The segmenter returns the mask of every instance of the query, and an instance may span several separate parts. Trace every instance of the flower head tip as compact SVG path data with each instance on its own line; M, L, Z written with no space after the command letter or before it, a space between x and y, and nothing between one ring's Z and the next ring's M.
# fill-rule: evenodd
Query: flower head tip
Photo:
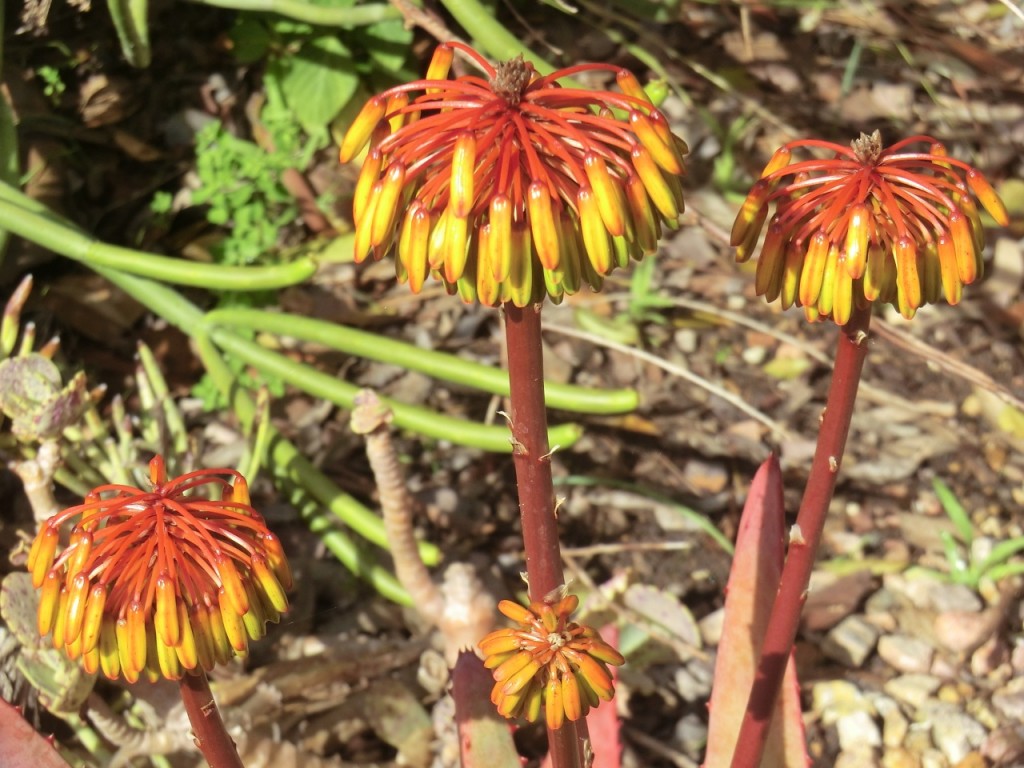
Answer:
M1000 226L1009 224L1006 209L983 175L968 164L949 157L943 145L928 136L914 136L885 148L877 131L854 140L849 147L818 140L801 140L786 145L775 153L743 203L734 224L731 239L741 262L753 255L766 220L768 225L756 270L756 291L770 301L780 300L784 309L794 304L803 306L810 320L830 317L841 326L849 320L853 306L878 300L893 305L909 319L921 305L945 298L950 305L960 302L962 287L974 281L982 272L983 230L975 198ZM829 158L791 162L794 149L819 149L833 153ZM914 143L927 145L923 151L909 150ZM770 220L767 215L771 202L777 208Z
M368 100L341 143L340 160L348 163L369 143L354 193L355 259L380 258L394 248L398 278L418 293L429 273L467 300L494 306L508 301L522 307L547 295L557 302L586 283L597 289L610 271L655 250L662 224L673 227L684 205L680 182L686 145L671 133L666 120L631 73L608 64L579 65L542 76L520 57L492 66L480 54L457 42L438 46L424 80L396 86ZM557 81L587 71L614 72L621 93L563 86ZM455 50L460 50L488 76L448 77Z
M285 590L291 587L291 574L280 542L250 505L245 478L230 469L199 470L167 481L161 456L149 464L153 488L149 492L122 485L104 485L90 492L83 503L58 513L43 525L31 547L27 563L35 586L41 589L37 626L41 635L52 634L54 646L81 660L87 671L135 682L143 672L150 679L161 677L176 679L197 666L207 670L247 651L248 640L263 637L266 621L277 621L288 606ZM67 548L57 555L60 526L76 518ZM206 499L189 493L204 485L220 490L221 500Z

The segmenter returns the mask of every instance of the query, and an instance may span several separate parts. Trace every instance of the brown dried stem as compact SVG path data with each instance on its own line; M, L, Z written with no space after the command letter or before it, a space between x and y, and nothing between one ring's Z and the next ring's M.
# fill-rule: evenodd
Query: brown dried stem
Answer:
M357 395L351 421L352 431L365 437L367 456L376 481L385 529L398 580L408 592L421 615L433 625L444 609L443 598L419 554L418 543L414 535L412 517L412 501L393 445L389 428L393 412L370 390L363 390Z

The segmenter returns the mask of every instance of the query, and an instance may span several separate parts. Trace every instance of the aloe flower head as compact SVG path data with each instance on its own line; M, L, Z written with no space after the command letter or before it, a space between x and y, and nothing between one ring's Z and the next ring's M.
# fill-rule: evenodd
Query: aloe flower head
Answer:
M151 491L113 484L96 487L82 502L55 515L42 526L29 552L28 567L40 596L38 624L40 635L52 634L53 645L82 660L85 670L134 683L139 677L176 679L200 666L204 671L247 652L248 640L263 637L267 621L277 621L288 606L285 590L291 587L290 571L280 542L250 505L246 481L232 469L198 470L168 481L161 456L150 462ZM57 553L61 526L73 520L68 547ZM205 498L192 492L204 487L215 491L218 499Z
M507 600L499 602L499 610L519 626L496 630L483 638L479 644L487 668L492 669L495 682L490 699L504 717L523 717L530 722L537 720L543 707L547 724L552 729L559 729L567 721L576 721L602 701L610 701L614 694L613 681L607 665L621 665L625 661L620 653L602 640L597 631L570 618L578 606L578 598L571 595L554 600L533 601L528 608Z
M848 321L854 306L876 301L894 305L904 317L911 318L920 306L945 298L949 304L959 303L963 286L972 283L982 273L983 230L976 199L1001 226L1009 224L1006 209L985 177L974 167L949 156L942 144L927 136L913 136L883 149L878 131L854 140L849 147L818 140L794 141L777 150L746 198L735 221L731 238L740 262L748 260L755 251L766 220L768 225L756 270L756 291L770 301L779 300L784 308L803 305L809 320L831 317L840 326ZM824 150L830 157L792 162L796 150ZM768 220L769 204L775 203L775 214Z
M520 57L492 66L479 53L458 42L438 46L423 80L396 86L370 99L353 122L341 145L340 160L349 163L369 144L354 193L355 259L380 258L394 249L398 277L417 293L430 273L466 301L495 306L509 301L520 308L549 296L556 301L588 284L598 289L609 272L654 251L663 225L674 227L684 204L680 182L686 148L632 74L610 64L581 64L543 76ZM585 89L558 82L562 79L593 72L613 73L621 92ZM485 75L449 76L455 51L463 52Z

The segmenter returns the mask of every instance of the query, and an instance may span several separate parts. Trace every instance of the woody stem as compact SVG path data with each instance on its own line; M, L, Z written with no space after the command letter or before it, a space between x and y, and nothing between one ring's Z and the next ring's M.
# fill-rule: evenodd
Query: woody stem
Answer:
M541 327L541 304L520 309L509 304L505 308L505 327L510 387L510 423L530 597L538 602L564 584L552 479L544 391ZM582 764L582 744L576 723L566 722L562 728L548 731L553 768L579 768Z
M867 351L867 336L871 311L869 307L854 309L851 319L840 331L832 378L810 472L795 525L791 530L789 546L779 586L767 626L758 667L731 764L732 768L757 768L760 763L785 669L794 644L800 617L849 432L858 387Z
M195 672L185 673L180 682L180 690L183 702L191 724L196 744L211 768L245 768L239 757L233 741L227 731L211 692L208 680L205 673L201 668Z

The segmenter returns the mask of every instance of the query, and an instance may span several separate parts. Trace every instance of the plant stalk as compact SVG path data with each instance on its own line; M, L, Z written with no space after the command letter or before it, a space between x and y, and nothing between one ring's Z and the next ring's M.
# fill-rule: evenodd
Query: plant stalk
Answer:
M766 631L760 659L731 763L732 768L758 768L760 763L787 662L794 644L800 617L849 432L858 387L867 351L867 336L872 308L868 307L854 309L851 320L840 330L832 378L811 468L796 521L789 534L789 546L778 589Z
M199 670L198 674L194 673L185 674L180 681L181 696L192 727L196 744L211 768L244 768L233 741L227 731L211 692L205 672Z
M531 600L540 601L564 585L550 458L544 391L540 304L524 308L506 304L505 309L505 326L510 388L510 424L527 570ZM547 731L553 768L580 768L583 764L582 743L575 723L566 722L561 729Z

